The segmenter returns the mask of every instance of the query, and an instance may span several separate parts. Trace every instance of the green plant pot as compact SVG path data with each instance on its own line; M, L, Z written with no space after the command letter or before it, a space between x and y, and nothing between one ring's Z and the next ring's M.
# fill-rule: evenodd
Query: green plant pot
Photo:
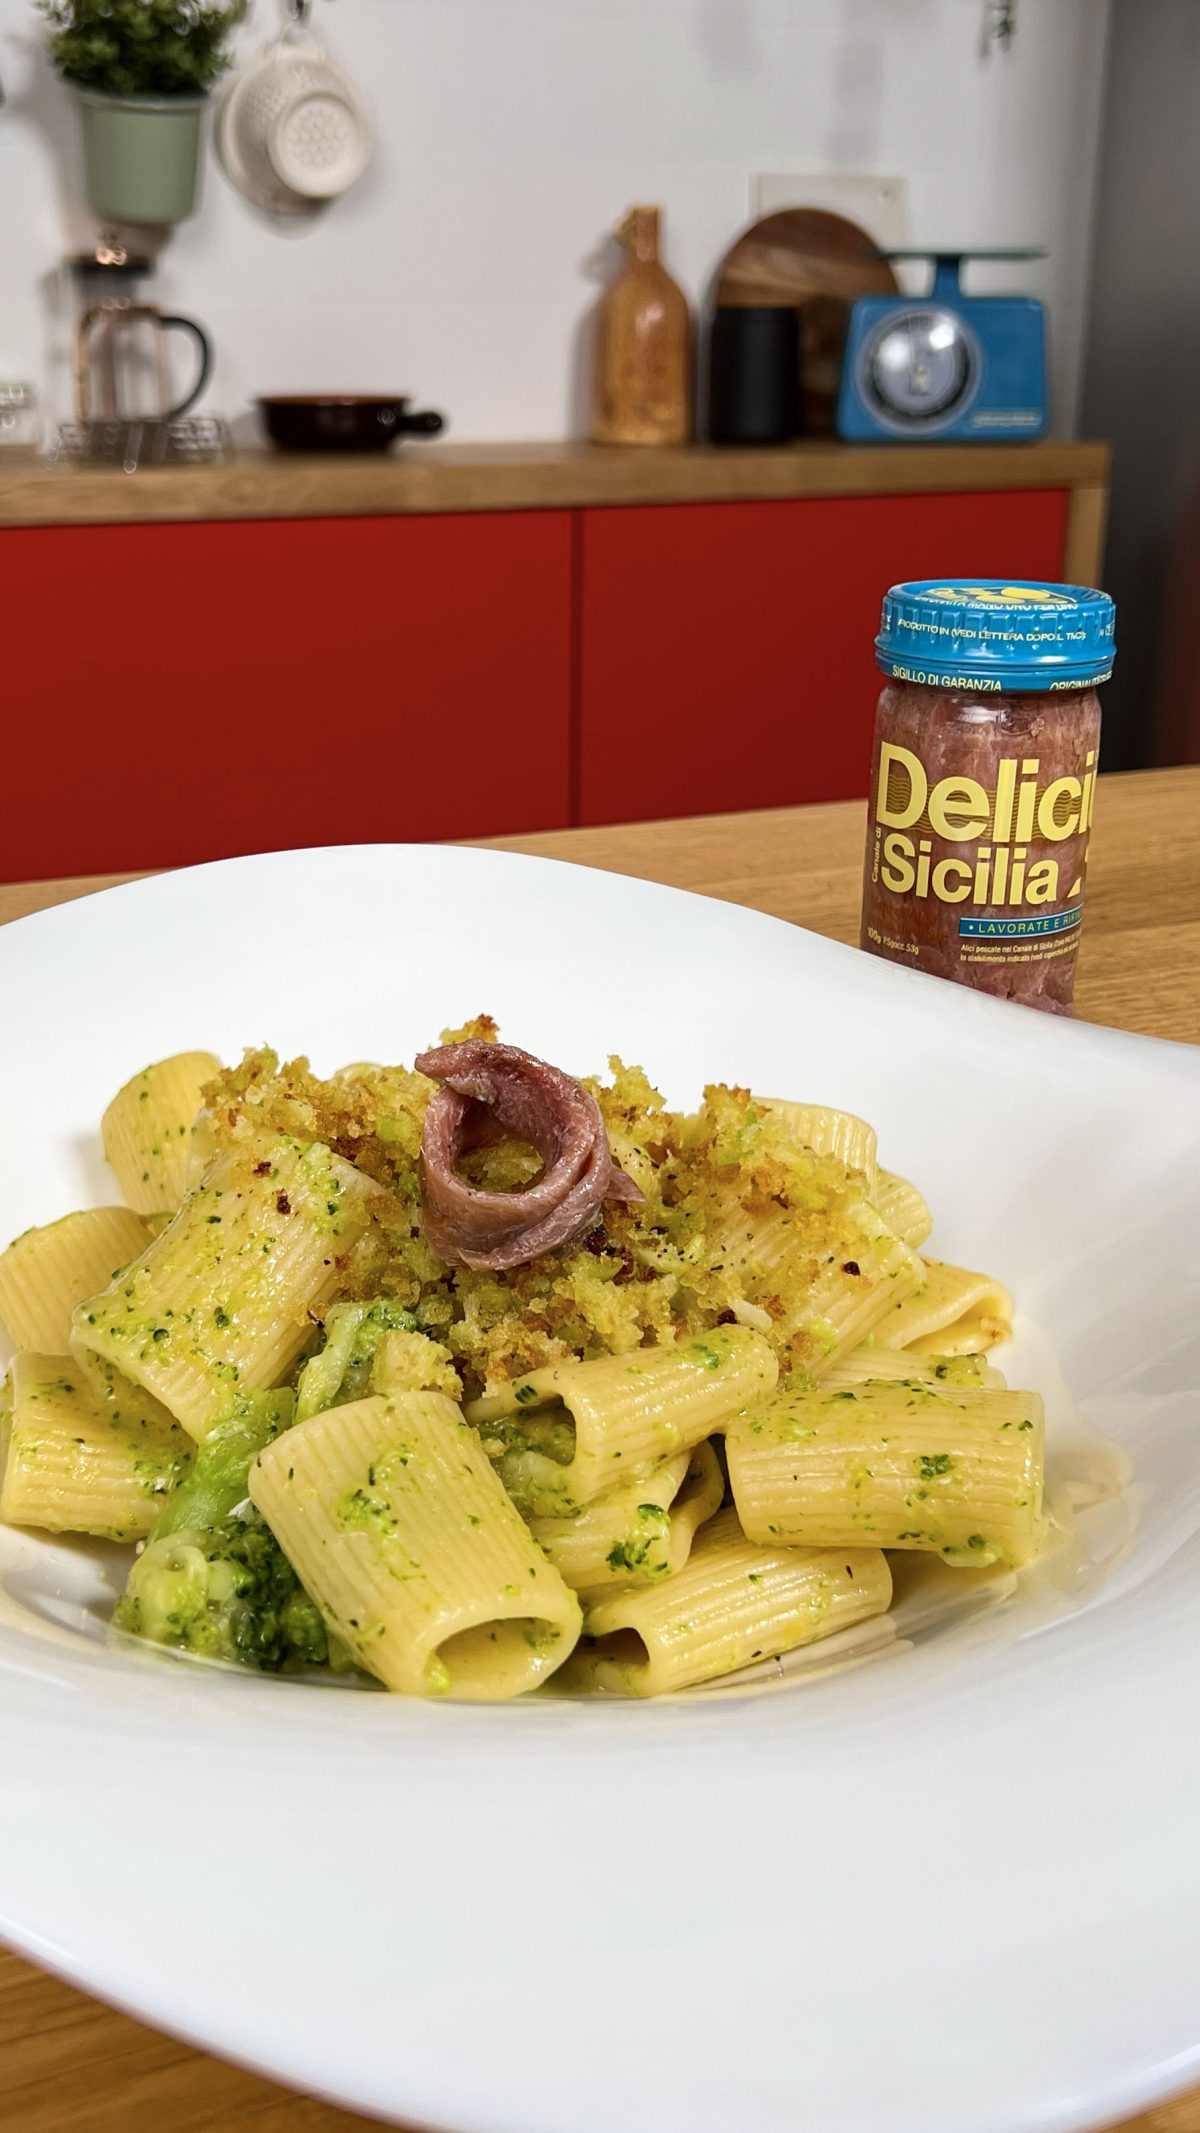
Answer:
M82 119L86 196L91 209L104 220L137 224L172 225L191 217L197 204L202 126L207 103L206 96L107 95L90 89L76 88Z

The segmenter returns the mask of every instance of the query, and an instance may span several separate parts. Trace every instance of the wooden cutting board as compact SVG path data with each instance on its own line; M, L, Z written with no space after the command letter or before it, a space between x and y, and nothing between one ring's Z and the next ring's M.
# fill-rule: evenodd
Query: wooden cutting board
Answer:
M891 265L862 227L829 211L786 208L761 218L735 241L718 271L713 299L718 306L796 305L801 317L801 395L804 435L832 435L849 308L859 295L897 293L899 285Z

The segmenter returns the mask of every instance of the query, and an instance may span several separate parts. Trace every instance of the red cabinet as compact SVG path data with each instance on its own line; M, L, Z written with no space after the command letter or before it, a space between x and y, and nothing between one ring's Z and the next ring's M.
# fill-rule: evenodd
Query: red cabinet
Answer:
M882 592L893 582L945 573L959 582L978 576L1058 577L1062 575L1069 495L1065 489L589 510L583 520L579 679L579 821L589 824L749 809L853 796L865 791L874 703L879 683L871 652Z
M863 791L877 679L870 654L883 589L903 577L1062 574L1070 492L1046 490L282 520L0 529L0 580L6 591L3 879L150 868L291 845L480 835L815 801Z
M0 532L0 582L5 587L4 830L0 875L13 879L148 868L262 849L345 842L480 835L563 825L568 821L572 707L572 519L567 511L479 515L6 529Z

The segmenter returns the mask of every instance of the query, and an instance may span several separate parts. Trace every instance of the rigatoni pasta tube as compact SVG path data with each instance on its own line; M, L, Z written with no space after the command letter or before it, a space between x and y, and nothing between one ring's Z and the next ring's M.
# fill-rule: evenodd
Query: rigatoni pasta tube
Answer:
M829 1363L863 1341L921 1281L922 1263L915 1252L891 1231L872 1204L862 1203L854 1208L846 1242L828 1257L804 1303L797 1328L811 1351L807 1366L815 1376Z
M855 1388L805 1390L792 1382L744 1413L727 1432L726 1445L731 1487L745 1533L761 1542L821 1548L858 1544L936 1552L952 1563L981 1567L998 1559L1016 1568L1033 1559L1040 1542L1044 1455L1042 1402L1034 1392L984 1390L914 1381L870 1382Z
M0 1480L0 1518L12 1524L128 1541L144 1538L192 1457L192 1442L177 1425L164 1429L94 1400L87 1381L71 1358L24 1352L16 1357L11 1371L11 1410L6 1429L8 1443Z
M312 1333L312 1321L336 1287L348 1250L367 1227L370 1182L323 1146L280 1137L263 1152L237 1150L220 1156L165 1231L112 1287L76 1308L72 1341L106 1358L157 1398L198 1439L226 1412L235 1394L278 1384Z
M877 1140L875 1131L867 1122L853 1114L830 1107L774 1098L764 1099L754 1097L751 1101L757 1109L767 1111L785 1121L799 1143L817 1155L833 1155L849 1170L861 1172L867 1181L868 1194L874 1198L877 1178Z
M873 1202L850 1201L838 1214L834 1243L823 1242L820 1257L814 1257L813 1238L801 1211L783 1208L764 1214L733 1206L721 1223L721 1253L727 1274L742 1287L742 1298L732 1304L736 1315L787 1346L796 1366L815 1371L821 1364L860 1342L921 1279L922 1261L883 1221Z
M875 1328L875 1344L880 1347L910 1348L919 1353L952 1354L983 1351L1011 1337L1013 1305L1008 1289L990 1276L927 1259L917 1286L897 1302Z
M179 1427L170 1412L143 1387L129 1379L104 1355L72 1345L72 1360L84 1379L90 1398L116 1425L139 1430L150 1429L161 1433L178 1431Z
M581 1607L517 1514L461 1411L446 1395L434 1392L368 1399L326 1410L293 1427L261 1453L250 1473L250 1494L329 1625L362 1664L392 1689L418 1695L450 1694L475 1700L506 1700L536 1686L569 1656L581 1628Z
M934 1226L929 1206L915 1185L893 1173L880 1170L873 1200L882 1219L903 1242L917 1250L926 1240Z
M893 1589L886 1559L878 1549L860 1545L831 1552L754 1545L744 1537L735 1510L725 1510L703 1527L683 1568L668 1581L596 1600L585 1615L588 1639L569 1668L563 1684L649 1696L685 1688L822 1639L887 1610Z
M957 1385L982 1389L1005 1389L1005 1378L980 1354L947 1355L918 1355L909 1349L892 1350L867 1343L848 1351L821 1369L819 1382L823 1391L856 1387L872 1381L908 1382Z
M103 1151L131 1208L143 1213L177 1209L189 1181L192 1130L201 1108L203 1086L220 1071L220 1061L208 1052L192 1052L175 1055L146 1068L123 1086L102 1115Z
M725 1476L712 1444L706 1440L694 1447L682 1488L671 1507L666 1549L667 1575L675 1575L687 1560L696 1536L703 1524L719 1510L725 1491Z
M0 1319L15 1347L55 1354L65 1351L70 1337L72 1313L77 1304L104 1286L149 1244L152 1232L142 1217L127 1207L110 1207L75 1211L48 1225L27 1230L0 1255Z
M680 1453L644 1478L631 1480L566 1517L530 1520L535 1538L566 1581L575 1591L653 1582L678 1570L686 1560L698 1527L719 1508L724 1482L715 1454L706 1441L690 1452Z
M465 1412L499 1459L504 1484L528 1516L563 1516L634 1476L646 1475L677 1451L691 1449L727 1418L771 1388L779 1375L776 1360L761 1335L734 1324L655 1348L636 1350L588 1362L556 1364L536 1371L470 1404Z

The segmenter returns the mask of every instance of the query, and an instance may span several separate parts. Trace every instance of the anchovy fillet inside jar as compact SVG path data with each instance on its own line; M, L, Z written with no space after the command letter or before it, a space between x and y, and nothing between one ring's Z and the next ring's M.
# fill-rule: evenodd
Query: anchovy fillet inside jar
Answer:
M1094 690L1051 697L1031 693L993 697L894 682L883 692L881 721L887 727L878 749L873 786L875 833L866 888L865 943L919 969L1051 1012L1070 1012L1099 740L1100 710Z
M428 1050L415 1060L417 1070L441 1084L430 1100L424 1123L419 1166L424 1232L431 1249L447 1263L474 1269L506 1270L578 1241L597 1223L604 1200L631 1202L643 1198L639 1188L613 1160L600 1110L593 1096L568 1074L514 1046L473 1039ZM530 1184L517 1191L490 1191L470 1184L458 1167L463 1154L500 1133L530 1143L542 1158L543 1170Z
M886 959L1051 1013L1070 1014L1083 911L1088 846L1097 777L1101 716L1096 687L1112 669L1114 608L1106 595L1088 588L993 580L964 586L923 581L892 588L885 598L875 656L887 677L877 705L864 878L862 946Z

